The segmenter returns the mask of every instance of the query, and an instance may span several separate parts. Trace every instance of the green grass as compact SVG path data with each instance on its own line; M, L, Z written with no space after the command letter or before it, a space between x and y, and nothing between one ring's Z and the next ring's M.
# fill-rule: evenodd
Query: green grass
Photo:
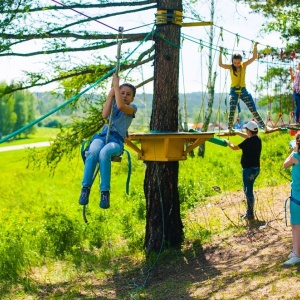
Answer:
M131 175L130 194L126 195L125 190L127 174L127 162L125 154L121 163L112 163L111 209L102 211L99 206L98 178L92 189L87 215L89 221L88 225L83 222L81 208L78 204L83 167L83 163L79 153L70 160L66 159L59 165L53 177L48 170L28 167L26 150L0 153L1 174L0 189L2 204L0 210L0 293L16 296L19 288L24 293L39 289L39 280L34 281L32 274L53 278L54 282L66 279L75 281L80 273L92 272L99 280L120 274L123 269L127 273L136 272L144 260L143 246L145 222L145 199L143 191L143 184L145 167L142 161L137 160L137 155L131 152L133 166ZM242 189L240 159L241 152L207 142L205 158L196 157L180 162L179 181L179 191L181 206L181 214L183 219L190 210L206 203L208 197L218 193L211 187L218 186L223 191L236 191ZM288 142L292 139L287 133L277 133L270 135L263 135L262 171L257 180L256 187L275 186L287 182L286 178L281 175L280 170L284 159L288 153ZM217 219L211 219L208 228L204 223L199 226L194 223L187 224L185 228L186 241L203 243L209 241L211 237L220 233L221 227ZM47 140L56 132L48 129L47 132L39 132L36 137L29 138L27 142ZM76 293L73 289L61 299L76 299ZM234 136L231 141L236 144L242 140ZM57 265L61 265L57 277ZM236 230L228 227L228 232ZM42 147L38 154L43 155ZM16 291L11 290L17 287Z
M10 140L0 144L0 147L2 147L14 145L26 144L40 142L53 140L58 133L59 133L59 129L57 128L55 128L37 127L37 131L33 134L29 134L26 138L23 134L21 134L21 138L15 140L11 139Z

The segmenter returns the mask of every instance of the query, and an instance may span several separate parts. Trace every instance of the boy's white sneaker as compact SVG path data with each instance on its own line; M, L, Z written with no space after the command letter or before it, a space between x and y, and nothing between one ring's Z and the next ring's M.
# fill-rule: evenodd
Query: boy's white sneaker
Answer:
M297 256L294 251L293 249L288 256L288 260L289 259L293 257L297 257Z
M290 258L290 259L283 263L284 265L289 266L293 265L298 264L300 263L300 257L299 257L295 255L294 256Z

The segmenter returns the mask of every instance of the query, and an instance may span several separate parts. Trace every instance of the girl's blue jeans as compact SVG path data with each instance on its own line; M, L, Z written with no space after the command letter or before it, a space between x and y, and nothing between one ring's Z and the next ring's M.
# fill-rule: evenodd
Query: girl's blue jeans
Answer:
M293 98L295 102L294 115L296 123L299 123L300 121L300 94L295 91L293 93Z
M93 179L95 170L98 162L99 163L100 175L100 191L110 191L111 171L111 159L112 157L121 155L123 151L123 147L122 143L110 135L107 145L106 142L106 136L101 136L95 138L91 143L89 147L88 153L85 161L84 172L82 183L82 187L91 187L93 183Z
M244 192L246 196L247 202L247 216L254 216L254 196L253 189L255 180L259 174L260 173L260 169L261 168L258 167L254 168L243 168L242 172L243 182L243 186Z

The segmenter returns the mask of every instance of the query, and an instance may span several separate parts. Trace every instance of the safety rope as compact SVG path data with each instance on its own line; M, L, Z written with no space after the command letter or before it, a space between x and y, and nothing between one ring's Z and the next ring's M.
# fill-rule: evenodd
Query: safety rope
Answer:
M185 87L184 72L183 63L183 59L182 48L180 52L181 62L182 77L183 91L183 106L184 120L183 131L187 132L188 130L188 125L187 108L187 103ZM183 45L184 40L183 38L181 44ZM181 124L180 125L181 127Z
M270 86L271 83L272 85L272 81L270 84L269 75L268 77L269 67L269 58L268 53L269 55L271 50L268 46L265 51L265 55L267 56L267 71L266 69L267 79L266 87L267 93L267 113L266 126L269 125L272 127L274 127L274 123L273 122L271 113L272 109L272 97L271 97L269 92Z
M118 75L120 70L121 49L122 41L121 34L122 36L124 28L123 27L119 27L119 33L117 43L117 51L116 64L115 71L116 75ZM106 136L106 144L108 143L109 135L110 137L110 132L112 124L113 108L114 108L115 98L113 98L111 104L110 111L110 115L109 119L108 128Z
M220 133L221 129L221 125L220 127L221 121L221 101L223 97L224 93L224 90L221 94L220 92L219 95L218 108L215 120L213 123L218 123L218 133ZM222 30L221 30L218 37L217 42L217 47L219 44L221 39L223 42L223 34ZM228 72L227 72L223 87L224 86L225 87L227 80ZM217 53L219 52L215 51L214 54L213 61L215 61ZM220 75L220 86L222 86L222 82L221 77ZM202 60L202 57L201 58Z
M277 127L278 125L280 126L284 126L286 125L283 119L282 102L282 86L283 85L279 84L279 111L277 120L275 121L275 125L273 126ZM277 88L277 84L275 84L276 89L275 91L276 93L278 89ZM282 77L282 70L280 73L280 77ZM278 123L281 122L281 124Z

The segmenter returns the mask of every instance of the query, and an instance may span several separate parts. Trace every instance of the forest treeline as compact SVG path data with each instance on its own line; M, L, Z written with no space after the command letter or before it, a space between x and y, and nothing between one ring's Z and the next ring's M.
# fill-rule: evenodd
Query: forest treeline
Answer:
M8 96L0 97L0 132L4 135L11 133L28 124L32 121L48 113L66 101L62 96L48 92L39 92L31 93L28 91L20 91ZM207 94L199 92L184 94L179 94L179 113L181 122L187 122L190 124L201 123L204 117L205 109L207 102ZM132 125L134 130L147 130L150 121L152 108L153 94L148 94L137 94L135 98L135 103L138 107L138 113ZM70 116L73 114L82 115L84 118L84 111L79 105L69 105L49 116L37 124L37 126L46 127L56 127L68 125L71 121ZM228 95L220 94L216 92L211 123L226 123L228 106L229 104ZM252 117L242 102L241 105L241 111L239 117L242 122ZM101 97L97 95L89 95L85 101L90 101L92 106L93 102L100 101ZM25 136L34 131L35 125L24 131ZM258 107L262 116L266 116L267 112L265 108ZM183 110L185 101L186 105L186 112Z

